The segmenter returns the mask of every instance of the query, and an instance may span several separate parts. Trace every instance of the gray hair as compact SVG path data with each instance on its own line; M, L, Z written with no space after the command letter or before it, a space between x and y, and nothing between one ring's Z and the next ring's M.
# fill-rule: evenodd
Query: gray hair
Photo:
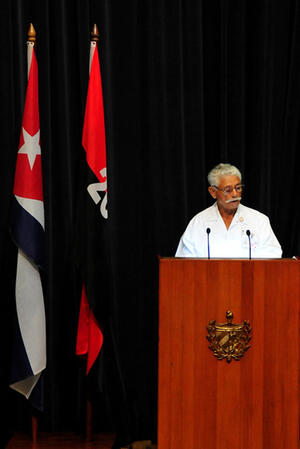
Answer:
M232 165L227 163L226 164L222 163L221 163L216 166L208 173L208 178L207 176L208 181L211 186L218 186L220 182L220 178L227 175L236 176L240 178L240 180L242 180L242 176L240 171L239 170L239 169Z

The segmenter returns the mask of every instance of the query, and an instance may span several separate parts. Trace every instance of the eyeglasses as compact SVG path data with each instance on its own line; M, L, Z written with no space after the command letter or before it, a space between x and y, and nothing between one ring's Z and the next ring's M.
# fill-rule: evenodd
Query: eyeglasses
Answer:
M218 190L223 192L226 195L228 195L232 193L234 189L237 193L241 193L243 190L244 186L243 184L239 184L235 186L228 186L223 189L221 189L215 185L211 186Z

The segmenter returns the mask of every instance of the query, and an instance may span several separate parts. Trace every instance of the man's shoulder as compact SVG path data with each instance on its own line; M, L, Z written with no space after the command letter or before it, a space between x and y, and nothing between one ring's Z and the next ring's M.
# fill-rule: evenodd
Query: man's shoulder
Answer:
M205 220L213 218L217 218L216 202L214 204L199 212L191 219L194 220Z
M209 222L213 221L217 221L217 213L216 204L213 204L213 205L199 212L190 220L189 224L189 228L197 228L200 226L206 225Z
M248 218L259 219L265 220L269 220L267 216L268 215L266 215L255 209L249 207L242 204L241 203L239 207L240 209L240 216L241 214Z

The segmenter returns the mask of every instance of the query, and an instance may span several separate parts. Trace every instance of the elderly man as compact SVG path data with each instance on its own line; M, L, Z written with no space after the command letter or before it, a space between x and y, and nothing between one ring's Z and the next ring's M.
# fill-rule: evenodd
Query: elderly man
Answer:
M189 223L178 245L176 257L249 258L280 258L282 254L281 246L272 230L268 217L263 214L240 203L243 189L241 172L233 165L221 163L212 169L208 175L209 186L208 190L210 194L216 201L212 206L197 214Z

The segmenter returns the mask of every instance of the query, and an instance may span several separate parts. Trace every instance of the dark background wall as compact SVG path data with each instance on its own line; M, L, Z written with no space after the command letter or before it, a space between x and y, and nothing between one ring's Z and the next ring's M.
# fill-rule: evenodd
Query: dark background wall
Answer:
M92 25L97 22L100 32L100 54L106 122L111 249L114 289L113 297L104 299L112 305L111 335L103 349L103 360L94 369L90 381L95 409L95 430L115 430L122 440L149 438L156 440L157 313L158 255L172 256L182 233L192 215L211 204L207 192L206 173L218 162L231 162L242 169L246 186L244 203L267 214L287 258L299 253L300 220L298 203L299 177L300 25L299 0L208 1L204 0L115 1L106 0L12 0L1 5L0 87L1 91L0 214L0 253L2 296L1 357L1 390L7 409L7 429L26 428L31 411L29 404L7 388L10 356L11 330L14 313L14 285L16 250L9 237L9 209L26 86L26 42L29 23L33 23L37 33L36 52L39 66L40 116L48 254L44 284L48 341L48 365L45 377L45 410L39 417L42 430L77 430L81 427L87 383L84 377L84 362L75 357L75 339L80 297L80 288L74 259L75 225L81 193L85 187L81 169L85 162L81 139L88 75L89 42ZM100 374L103 391L97 386Z

